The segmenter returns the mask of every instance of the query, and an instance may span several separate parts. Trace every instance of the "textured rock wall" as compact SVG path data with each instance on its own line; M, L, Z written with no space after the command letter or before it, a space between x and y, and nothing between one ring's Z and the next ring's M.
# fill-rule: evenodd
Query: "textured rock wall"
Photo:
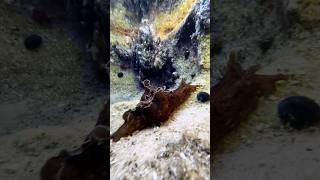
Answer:
M255 0L218 0L213 3L212 11L214 20L213 24L213 42L211 47L213 51L213 58L211 61L213 65L214 76L212 78L214 84L222 77L224 73L229 52L233 49L239 50L241 57L240 62L246 66L252 65L258 63L265 63L269 61L268 59L264 59L264 55L279 47L285 41L288 30L290 26L288 19L287 1L269 0L271 1Z

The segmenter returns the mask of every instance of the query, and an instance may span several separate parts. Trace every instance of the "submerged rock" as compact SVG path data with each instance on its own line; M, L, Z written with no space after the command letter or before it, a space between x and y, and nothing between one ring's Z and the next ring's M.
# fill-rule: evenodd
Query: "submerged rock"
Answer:
M318 104L313 100L307 97L301 96L291 96L282 100L278 105L278 116L280 119L281 123L286 124L288 124L293 127L297 129L300 129L311 125L315 122L319 120L320 116L320 108Z
M42 43L42 37L38 35L34 34L29 36L25 39L24 43L25 47L30 50L32 50L36 49L40 47Z
M159 86L164 86L170 87L174 85L174 78L172 74L177 70L173 66L173 56L172 45L168 42L155 41L149 26L146 24L142 25L136 38L131 44L129 49L126 49L117 45L113 45L112 48L113 52L117 55L122 64L130 64L137 77L140 82L142 82L147 79L151 81L151 84Z

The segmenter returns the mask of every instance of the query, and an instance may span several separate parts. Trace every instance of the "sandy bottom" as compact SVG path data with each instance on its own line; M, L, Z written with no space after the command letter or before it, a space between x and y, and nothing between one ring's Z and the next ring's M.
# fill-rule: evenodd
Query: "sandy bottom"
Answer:
M67 149L70 150L77 147L83 140L85 134L89 132L92 127L91 121L86 123L76 124L72 124L64 126L42 126L38 128L31 128L23 130L13 134L2 136L0 138L1 147L0 152L0 179L11 180L35 180L39 179L39 175L40 169L48 158L53 156L63 149Z

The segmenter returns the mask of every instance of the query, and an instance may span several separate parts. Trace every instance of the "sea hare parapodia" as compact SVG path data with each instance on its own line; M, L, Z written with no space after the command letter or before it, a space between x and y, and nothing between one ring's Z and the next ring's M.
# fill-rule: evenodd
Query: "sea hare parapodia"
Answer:
M171 113L184 102L185 102L190 95L197 89L198 85L191 85L184 82L186 81L182 81L180 85L177 89L171 91L158 87L152 87L149 80L145 80L143 83L145 91L141 98L139 103L136 105L135 109L131 109L127 111L123 114L124 124L110 137L116 142L122 137L130 136L133 132L157 125L158 127L162 123L168 120Z
M212 88L213 95L211 101L212 103L210 107L212 127L211 132L212 137L210 139L211 143L215 146L218 140L220 140L228 133L236 128L241 122L245 121L252 112L258 107L259 97L272 94L276 89L276 82L280 80L286 80L290 76L281 74L271 75L266 75L256 74L260 67L260 65L256 65L244 70L239 63L237 54L234 50L230 55L227 71L224 77L217 85Z

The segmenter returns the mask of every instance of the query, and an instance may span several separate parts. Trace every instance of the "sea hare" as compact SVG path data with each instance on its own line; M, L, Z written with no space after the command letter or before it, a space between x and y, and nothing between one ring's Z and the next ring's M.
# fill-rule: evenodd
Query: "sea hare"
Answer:
M288 76L283 74L269 75L263 75L255 74L260 67L259 65L253 66L244 71L238 61L236 52L232 52L229 59L227 71L223 79L216 85L212 88L212 92L211 117L212 126L211 133L212 136L210 140L212 144L217 144L216 141L220 140L228 133L236 128L239 124L247 119L250 114L257 108L259 97L268 95L272 93L276 90L276 82L280 80L284 80L288 78Z
M125 137L130 135L136 131L141 130L145 128L155 126L155 125L159 126L163 122L167 121L172 112L184 102L185 102L190 95L197 89L198 85L191 85L186 83L182 81L179 87L173 91L165 90L162 88L157 87L153 87L150 85L150 81L146 80L143 83L145 91L135 109L131 109L127 111L123 114L124 123L111 137L115 143L117 141L122 137Z
M41 169L40 174L41 180L104 180L109 178L108 168L109 158L109 143L110 135L108 126L109 122L109 102L104 107L100 114L97 122L94 128L86 138L85 142L78 148L72 151L67 151L63 150L61 153L47 160Z

